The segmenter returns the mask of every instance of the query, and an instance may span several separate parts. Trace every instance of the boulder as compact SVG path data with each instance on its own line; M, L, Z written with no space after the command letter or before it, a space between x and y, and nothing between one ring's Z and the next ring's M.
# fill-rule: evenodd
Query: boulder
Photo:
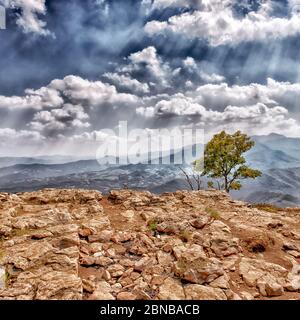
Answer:
M278 296L282 295L284 291L283 286L285 283L285 279L288 273L288 271L283 267L279 265L271 263L266 262L262 260L246 258L242 258L239 267L239 272L245 283L250 287L258 287L260 293L264 296L272 297L273 296Z
M185 260L177 261L174 265L174 271L175 275L184 280L192 283L199 284L209 283L211 282L220 276L224 274L224 270L223 269L222 264L218 259L212 258L208 258L206 259L199 259L195 260L191 263Z
M190 284L192 285L187 285L184 289L186 297L186 299L191 300L227 300L227 298L225 294L222 289L216 288L212 288L212 287L195 284Z
M167 278L162 285L161 285L159 289L158 298L161 300L183 300L185 299L185 295L183 287L180 282L172 278Z
M202 229L209 223L210 219L206 216L201 216L191 221L191 224L194 228L198 229Z
M92 295L90 295L89 300L115 300L115 298L112 294L111 295L112 289L108 282L104 281L100 281L97 285Z

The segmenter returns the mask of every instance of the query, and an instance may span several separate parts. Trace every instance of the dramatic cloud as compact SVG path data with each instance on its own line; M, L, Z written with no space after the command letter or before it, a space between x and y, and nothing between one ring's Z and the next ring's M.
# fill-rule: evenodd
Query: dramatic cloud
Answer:
M72 153L79 150L85 153L94 153L100 141L115 140L116 135L103 129L118 130L119 121L128 121L129 130L141 128L151 131L161 128L182 128L196 126L203 128L208 137L222 129L229 131L240 129L249 134L266 134L274 132L294 136L300 136L300 111L297 103L300 99L300 81L298 44L300 37L300 1L244 0L157 0L123 1L88 0L84 1L6 0L4 4L9 9L7 30L1 30L1 45L0 78L0 154L21 153L25 154ZM48 35L53 32L55 37L31 36L36 35ZM20 28L14 28L16 22Z
M18 14L16 22L22 28L25 33L33 33L41 35L47 35L51 34L49 30L46 29L46 22L40 19L39 16L46 15L47 11L46 4L46 0L2 0L3 5L7 8L18 9L22 10L20 14ZM1 0L0 3L1 5Z
M251 11L242 17L237 17L233 10L233 5L237 2L233 1L207 1L207 5L199 10L192 11L170 17L167 21L158 21L154 20L146 24L145 29L148 34L156 34L170 32L184 35L189 38L204 39L208 41L212 46L226 45L231 44L236 45L242 42L260 41L282 39L287 37L296 35L300 33L300 15L298 11L291 9L290 15L286 17L280 17L272 16L272 1L267 1L261 2L261 8L257 11Z
M39 131L43 132L46 136L48 135L67 132L79 128L87 128L91 125L86 121L89 117L84 111L82 106L67 104L60 109L53 109L50 111L41 111L35 114L33 120L30 125L33 130Z
M117 68L118 73L108 73L104 74L104 78L109 80L120 90L127 90L137 94L145 93L143 94L167 93L176 92L184 90L188 87L195 87L200 84L207 83L216 83L225 80L224 76L214 73L210 73L197 61L191 57L187 57L181 60L177 59L175 64L173 65L158 55L156 48L151 46L140 51L130 54L125 61L125 64Z
M37 90L29 89L25 91L25 96L21 97L17 96L8 97L0 96L0 109L9 109L13 110L20 109L41 109L46 107L53 108L61 106L63 100L58 91L49 87L43 87Z
M132 94L120 93L117 90L115 86L104 83L100 81L90 81L77 76L68 76L61 80L54 80L50 83L49 88L57 91L64 95L68 99L77 103L87 105L90 107L100 107L106 104L111 104L115 108L119 106L123 106L130 105L134 104L138 102L138 98Z
M144 94L149 93L149 85L146 83L142 83L136 79L133 79L129 74L125 75L114 73L106 73L102 76L110 81L119 88L138 94Z
M192 91L163 97L153 105L138 108L137 113L142 116L149 119L164 119L164 123L174 123L174 117L176 124L184 125L190 123L200 125L206 129L208 133L217 131L221 128L240 128L251 134L258 133L264 134L276 132L293 136L299 136L300 124L289 112L293 102L300 98L300 85L280 82L269 79L267 85L252 84L245 86L229 86L225 83L203 85Z
M158 83L164 87L168 87L169 85L168 81L168 77L170 70L168 63L163 63L160 57L158 56L156 48L152 46L146 48L141 51L136 52L129 55L128 60L129 63L120 70L122 72L138 73L142 71L148 79L150 81Z

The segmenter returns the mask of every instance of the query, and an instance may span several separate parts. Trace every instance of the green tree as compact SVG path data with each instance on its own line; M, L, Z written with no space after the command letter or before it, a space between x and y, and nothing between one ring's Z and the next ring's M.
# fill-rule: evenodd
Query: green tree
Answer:
M261 171L250 168L246 165L246 161L243 154L251 149L255 143L246 135L238 131L233 134L227 134L224 130L221 133L217 134L209 141L205 147L204 156L204 166L202 175L210 178L217 179L221 178L224 182L222 185L224 189L228 192L231 190L238 190L242 187L241 180L250 178L254 179L261 176ZM195 168L199 167L200 159L194 163Z

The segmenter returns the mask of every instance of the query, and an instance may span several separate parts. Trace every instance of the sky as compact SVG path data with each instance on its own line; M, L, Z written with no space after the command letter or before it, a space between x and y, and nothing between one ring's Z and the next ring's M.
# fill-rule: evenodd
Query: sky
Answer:
M117 139L105 129L118 133L119 121L128 121L129 129L143 128L151 132L166 128L203 128L207 137L224 129L230 132L240 130L251 135L264 135L275 133L293 137L300 137L300 53L300 0L84 0L0 0L0 4L6 8L6 29L0 31L0 156L31 156L45 154L93 154L98 144L107 139Z

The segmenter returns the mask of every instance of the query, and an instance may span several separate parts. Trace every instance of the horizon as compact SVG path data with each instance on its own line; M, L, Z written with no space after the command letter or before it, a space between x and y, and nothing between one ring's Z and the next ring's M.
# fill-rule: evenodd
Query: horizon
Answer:
M48 158L63 157L69 157L74 159L83 160L96 160L97 156L97 155L93 153L89 155L79 156L75 153L63 154L65 153L55 154L45 153L43 154L27 154L21 155L17 154L15 155L0 154L0 158L35 158L33 159L41 158L45 158L50 157ZM260 137L260 138L265 137L273 137L271 136L279 137L283 137L289 139L300 139L300 137L296 137L286 136L282 134L275 133L271 133L267 135L254 135L250 136L251 138ZM189 145L185 145L181 148L173 149L169 149L174 151L175 152L180 150L183 148L190 147L194 146L199 144L187 144ZM207 141L208 143L209 137L204 144L205 145ZM112 155L107 155L108 157Z

